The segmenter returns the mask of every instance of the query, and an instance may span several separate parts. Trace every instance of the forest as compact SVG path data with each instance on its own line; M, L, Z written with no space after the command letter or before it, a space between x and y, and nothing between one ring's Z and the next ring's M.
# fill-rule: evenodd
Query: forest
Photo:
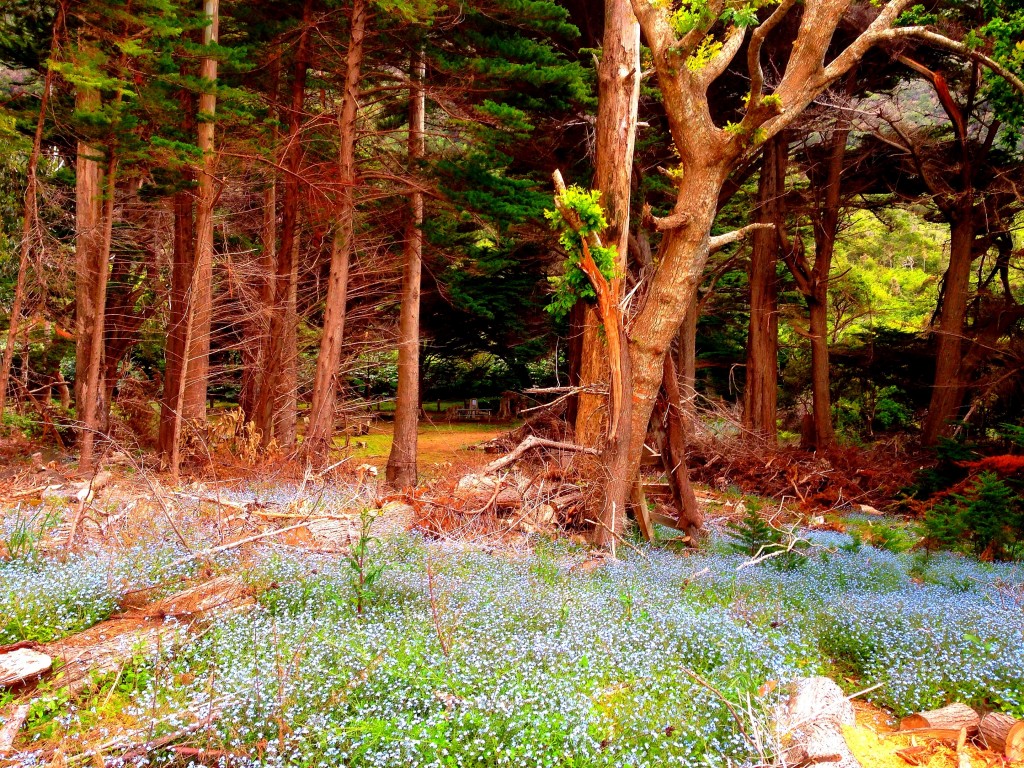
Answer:
M0 765L576 766L625 765L995 768L1024 760L1024 5L1010 0L0 0Z

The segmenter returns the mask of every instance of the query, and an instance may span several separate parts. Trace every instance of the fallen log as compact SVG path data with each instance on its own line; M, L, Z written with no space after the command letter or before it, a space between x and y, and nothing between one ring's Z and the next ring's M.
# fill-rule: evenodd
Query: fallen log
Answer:
M942 730L951 730L959 732L961 728L966 728L969 736L978 732L980 718L977 712L966 704L960 703L954 703L936 710L922 712L903 718L900 723L900 731L926 728Z
M1003 753L1009 762L1024 761L1024 720L1016 720L1011 716L1000 713L988 713L980 720L979 727L982 736L990 749Z

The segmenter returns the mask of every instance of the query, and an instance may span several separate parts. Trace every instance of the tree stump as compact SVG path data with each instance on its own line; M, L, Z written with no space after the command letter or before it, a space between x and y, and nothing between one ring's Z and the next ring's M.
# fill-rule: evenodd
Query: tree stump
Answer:
M1000 713L990 713L981 718L979 726L981 733L988 747L994 751L1002 752L1009 762L1024 761L1024 720L1016 720L1011 716Z
M903 718L900 723L900 730L909 730L926 728L957 731L966 728L968 735L973 735L978 732L980 718L977 712L966 704L960 703L954 703L936 710L922 712Z
M781 744L786 748L785 763L791 765L810 765L826 763L832 768L860 768L860 764L849 749L842 732L842 726L856 724L853 705L834 681L825 677L800 678L792 684L789 700L780 707L776 717L778 734Z

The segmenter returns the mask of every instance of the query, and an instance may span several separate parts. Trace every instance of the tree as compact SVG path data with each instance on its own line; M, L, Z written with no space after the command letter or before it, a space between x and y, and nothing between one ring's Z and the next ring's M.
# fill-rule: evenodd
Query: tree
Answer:
M603 237L607 245L614 246L618 255L617 268L622 275L626 274L630 217L631 181L637 124L641 75L640 52L640 27L627 0L606 0L604 10L604 28L600 62L598 66L598 111L595 128L594 188L598 190L608 219L608 228ZM581 444L592 446L601 444L600 436L607 421L602 416L606 396L584 390L608 385L609 361L602 339L603 335L596 309L586 304L583 314L579 386L583 389L578 396L575 424L576 437Z
M398 382L393 443L386 470L387 481L398 488L415 487L417 480L416 450L420 405L419 351L420 347L419 320L423 235L422 231L424 203L422 190L415 188L411 191L404 249L405 264L402 282L401 314L398 345ZM424 86L425 64L422 51L416 48L410 58L409 121L408 156L410 171L414 170L424 152L425 108Z
M338 121L339 142L338 159L338 182L340 187L333 235L323 331L313 387L312 401L304 446L307 457L326 458L333 437L338 386L338 369L344 332L350 258L355 244L355 210L354 187L356 182L355 148L359 90L369 9L366 0L354 0L351 9L349 41L345 62L344 87Z
M638 472L644 436L661 385L664 358L686 314L710 250L744 235L743 230L711 238L721 188L730 174L752 152L790 126L817 96L851 70L873 46L931 32L923 27L896 27L900 14L911 5L911 0L889 0L854 40L828 58L836 29L849 18L849 3L832 0L811 0L801 6L797 36L774 89L766 94L761 55L765 39L798 4L793 0L783 0L761 21L755 6L717 1L687 5L677 9L647 0L633 0L633 6L651 52L673 141L680 159L677 199L672 214L656 223L665 233L660 248L658 266L646 285L639 307L628 328L632 384L633 419L628 437L617 442L617 451L629 455L625 463L631 476ZM708 99L708 87L724 73L744 43L749 28L754 28L747 46L747 71L751 84L737 119L719 127L713 118ZM615 466L618 457L609 456L605 466ZM622 505L625 498L616 498L607 506Z

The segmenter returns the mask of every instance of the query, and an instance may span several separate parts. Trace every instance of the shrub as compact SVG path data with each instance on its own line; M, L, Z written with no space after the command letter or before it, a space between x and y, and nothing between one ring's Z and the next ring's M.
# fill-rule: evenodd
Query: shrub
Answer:
M964 495L955 494L932 507L925 515L926 537L930 547L956 549L966 543L975 554L984 559L1013 559L1020 556L1024 538L1024 513L1019 496L1009 484L991 472L981 472Z

